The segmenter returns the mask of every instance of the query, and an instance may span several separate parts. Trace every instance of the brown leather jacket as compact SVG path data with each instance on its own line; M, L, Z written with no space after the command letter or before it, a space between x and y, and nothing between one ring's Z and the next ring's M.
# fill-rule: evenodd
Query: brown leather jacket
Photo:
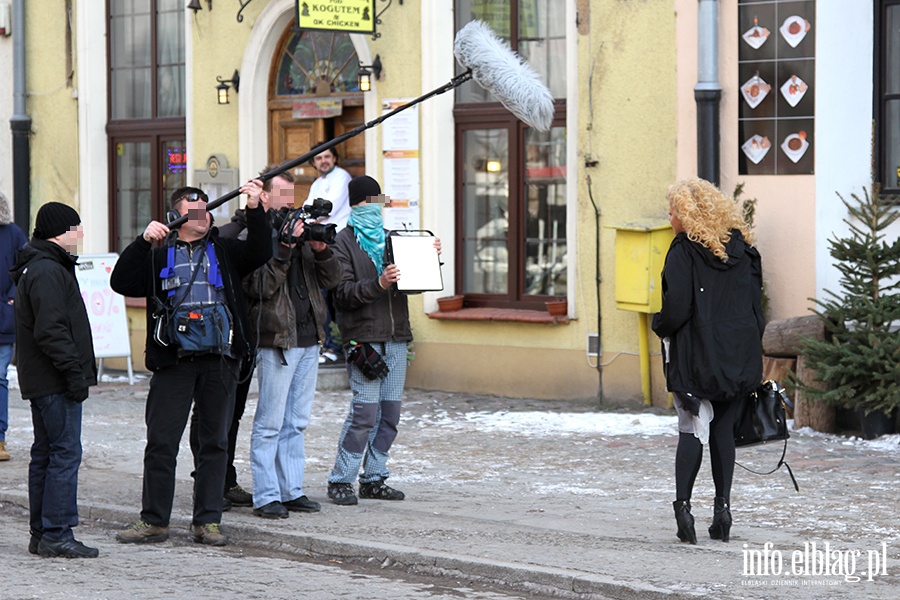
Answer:
M287 275L293 261L299 261L310 299L320 345L325 339L326 307L320 289L332 289L341 279L341 265L329 248L316 254L306 243L298 245L288 256L274 256L264 265L243 279L243 289L250 304L249 315L250 326L258 340L258 347L297 348L296 316Z

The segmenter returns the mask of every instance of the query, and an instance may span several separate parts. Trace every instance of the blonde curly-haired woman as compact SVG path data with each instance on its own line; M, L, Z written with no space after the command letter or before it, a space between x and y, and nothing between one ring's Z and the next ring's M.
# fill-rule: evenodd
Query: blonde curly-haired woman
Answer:
M673 504L678 528L677 535L682 542L697 543L690 503L693 486L702 462L703 446L708 443L715 493L713 521L709 529L710 538L728 542L731 528L730 495L734 468L735 450L733 427L737 399L748 394L759 385L762 375L762 355L761 340L765 325L761 307L762 276L760 255L752 245L753 238L740 206L707 181L696 179L677 182L669 187L667 194L670 220L676 235L669 248L662 276L662 310L653 316L652 329L662 339L667 388L673 395L679 422L679 439L676 455L676 499Z

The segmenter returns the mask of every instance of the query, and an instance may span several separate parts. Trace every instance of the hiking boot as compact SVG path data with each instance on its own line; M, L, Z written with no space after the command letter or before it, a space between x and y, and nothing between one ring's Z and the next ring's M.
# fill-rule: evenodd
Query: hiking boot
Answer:
M360 484L359 493L359 498L370 499L387 500L398 501L402 500L406 497L403 492L396 490L386 485L382 479L374 482Z
M355 505L359 502L354 492L352 484L346 483L329 483L327 495L337 505Z
M288 511L282 503L277 501L274 501L253 510L253 514L260 517L268 519L285 519L289 517Z
M152 525L142 520L138 520L134 525L127 529L119 532L116 536L117 541L124 543L158 543L167 540L169 536L169 527L165 527Z
M91 548L72 538L56 542L49 542L46 538L42 538L38 545L37 553L42 557L47 558L57 557L70 558L95 558L99 556L99 550L95 548Z
M252 494L243 489L240 485L235 485L224 493L224 498L229 501L230 501L231 505L238 507L247 507L252 506Z
M320 511L320 503L310 500L307 496L303 495L295 499L283 503L283 506L290 511L311 513Z
M228 541L227 537L220 532L220 524L216 523L199 525L192 525L193 541L212 546L223 546L227 545Z
M5 441L0 441L0 461L10 461L11 457L7 449Z

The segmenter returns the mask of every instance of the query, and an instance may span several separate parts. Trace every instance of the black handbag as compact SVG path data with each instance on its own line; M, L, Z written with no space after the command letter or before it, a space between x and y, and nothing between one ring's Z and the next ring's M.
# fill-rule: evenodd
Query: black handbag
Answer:
M773 380L768 380L763 383L747 397L741 399L735 419L734 427L735 447L742 447L765 443L770 441L785 440L789 438L789 433L787 428L785 407L794 407L781 385Z
M783 448L781 457L775 468L768 472L760 472L754 471L735 461L739 467L756 474L771 474L778 470L782 465L786 467L796 490L799 492L799 487L788 464L784 461L789 433L787 426L786 407L794 407L781 384L773 380L766 380L754 392L739 400L734 426L735 447L748 447L774 441L783 440Z

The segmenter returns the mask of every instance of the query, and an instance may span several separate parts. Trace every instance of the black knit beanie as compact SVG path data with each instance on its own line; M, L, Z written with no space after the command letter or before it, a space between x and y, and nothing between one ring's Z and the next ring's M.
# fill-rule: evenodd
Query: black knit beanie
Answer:
M353 178L348 185L349 205L354 206L364 201L369 197L381 195L381 188L377 181L369 176L365 175Z
M63 234L82 222L76 210L65 204L58 202L50 202L42 205L37 214L33 233L33 237L44 240L52 238Z

